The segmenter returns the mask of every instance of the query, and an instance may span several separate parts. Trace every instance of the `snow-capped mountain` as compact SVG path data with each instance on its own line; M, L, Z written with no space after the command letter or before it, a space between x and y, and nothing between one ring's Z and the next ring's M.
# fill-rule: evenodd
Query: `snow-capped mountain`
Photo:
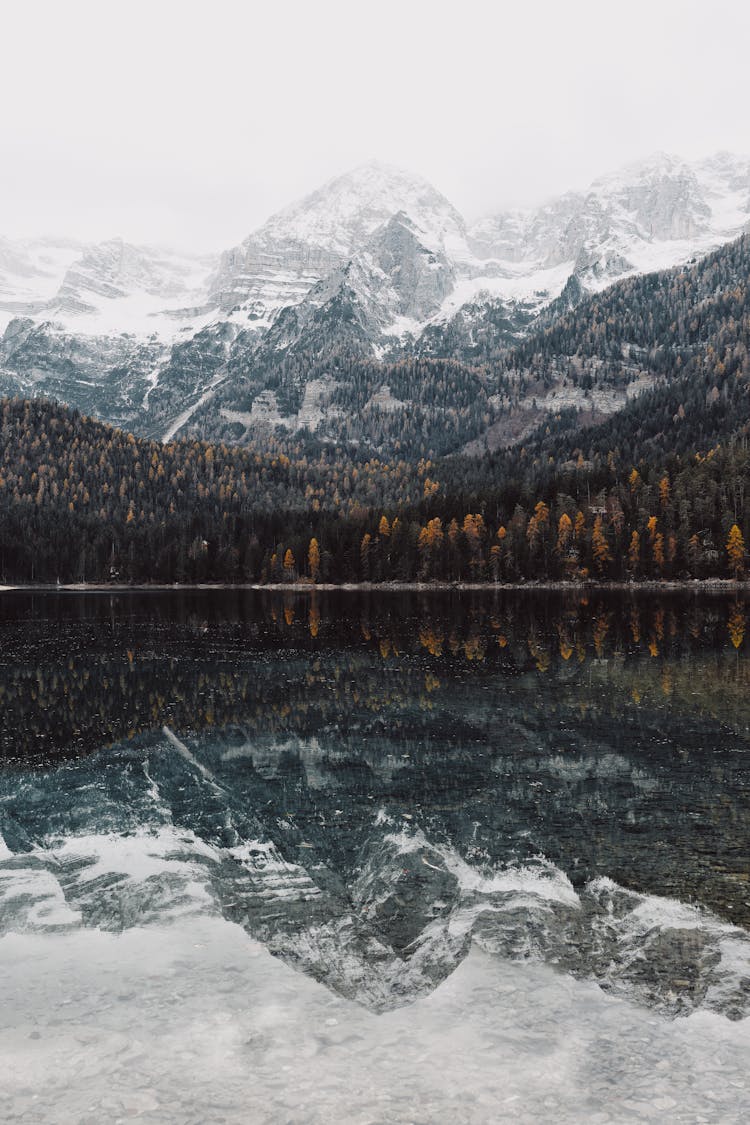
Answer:
M279 309L302 299L313 286L363 252L377 232L385 230L395 216L402 215L432 243L453 258L469 257L464 221L452 205L425 180L404 171L373 161L337 178L310 195L277 213L239 246L223 254L211 284L211 299L224 311L236 310L257 321L268 322Z
M490 300L538 308L558 296L573 275L585 289L597 290L624 276L678 265L735 237L750 223L750 160L724 154L693 164L662 154L594 182L586 192L564 194L535 209L498 213L469 227L454 207L424 180L379 163L368 164L332 181L300 202L278 213L239 247L224 254L212 280L209 300L241 327L261 330L274 321L282 308L307 302L316 309L343 283L366 314L376 354L383 337L417 336L428 326L448 321L464 306Z
M256 396L276 395L274 370L291 350L324 362L328 352L352 351L362 358L396 357L409 349L438 358L455 335L497 334L498 347L526 331L538 312L563 292L598 291L622 277L682 264L739 235L750 223L750 160L724 153L693 163L661 154L595 181L586 192L569 192L536 208L496 213L469 226L451 203L420 176L375 161L356 168L278 212L240 244L214 260L129 244L117 239L89 246L63 240L0 243L0 385L7 390L54 395L106 418L158 436L186 431L199 404L205 411L221 385L221 409L251 413ZM289 406L289 427L298 427L304 386L298 387ZM262 418L285 417L284 407L274 400Z
M0 321L7 323L14 314L32 315L39 321L50 321L68 332L87 335L128 332L144 337L157 333L168 338L195 312L194 305L205 303L207 279L213 264L211 260L158 248L135 246L116 238L101 243L88 245L49 240L15 243L0 240Z
M58 399L120 425L131 425L142 409L157 370L167 362L173 345L186 335L192 336L201 323L199 306L204 305L212 261L159 248L133 246L118 238L92 245L49 239L20 242L0 241L0 385L3 391L24 394L41 394Z
M68 269L84 249L83 244L72 240L47 238L32 240L12 240L0 237L0 319L4 316L6 321L14 312L39 309L55 296Z
M127 330L167 337L186 327L198 328L213 320L232 319L245 328L267 328L281 309L300 302L323 280L335 285L336 274L353 263L361 286L383 301L382 327L399 332L399 317L409 317L411 330L440 315L447 316L484 290L507 301L557 295L573 272L579 273L588 288L598 288L625 274L673 266L736 236L750 223L750 159L723 153L692 164L664 153L594 181L586 192L569 192L533 209L499 212L468 226L455 207L423 178L378 162L363 164L274 215L240 245L223 253L218 259L126 244L120 238L89 246L61 239L15 242L0 238L0 311L26 313L63 323L68 330L89 332ZM425 266L442 279L430 296L408 295L409 286L425 286Z
M517 264L520 274L528 278L562 266L564 272L578 272L588 288L600 288L625 274L672 267L737 236L750 223L750 160L724 153L693 164L663 153L595 181L586 192L570 192L534 210L505 212L480 220L469 232L471 248L480 258Z
M153 316L157 332L160 318L186 319L193 305L205 301L205 284L211 263L164 250L130 245L121 239L113 239L90 247L68 268L55 297L55 304L49 311L51 317L90 319L95 324L109 322L114 330L125 325L130 315L137 327L148 328L148 318Z

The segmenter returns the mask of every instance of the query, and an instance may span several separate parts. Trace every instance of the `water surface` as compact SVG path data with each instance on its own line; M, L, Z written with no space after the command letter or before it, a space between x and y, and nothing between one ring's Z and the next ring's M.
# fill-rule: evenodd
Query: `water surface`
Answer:
M293 594L210 591L131 594L7 593L0 599L0 950L1 1046L15 1062L0 1079L3 1120L72 1121L134 1115L150 1121L241 1121L267 1121L745 1120L750 1108L744 1070L750 1000L749 704L744 601L720 596L497 594Z

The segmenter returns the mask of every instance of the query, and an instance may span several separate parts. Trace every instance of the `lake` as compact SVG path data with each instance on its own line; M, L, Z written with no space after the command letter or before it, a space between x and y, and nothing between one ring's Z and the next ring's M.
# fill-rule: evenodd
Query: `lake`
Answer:
M12 1122L302 1122L745 1121L750 1119L750 670L745 633L750 605L735 595L587 592L292 593L207 590L133 593L5 592L0 597L0 1120Z

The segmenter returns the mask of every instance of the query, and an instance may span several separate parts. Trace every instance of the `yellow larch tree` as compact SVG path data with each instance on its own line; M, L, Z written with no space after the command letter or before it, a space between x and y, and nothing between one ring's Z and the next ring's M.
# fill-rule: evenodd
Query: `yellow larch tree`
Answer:
M308 552L308 564L311 578L313 582L317 582L320 577L320 549L317 539L313 537L310 541Z
M567 513L563 513L558 522L558 534L556 548L557 552L563 555L567 549L573 534L573 523Z
M595 564L600 573L602 573L607 562L611 561L611 555L608 541L603 526L603 522L601 516L597 516L595 520L592 532L592 552Z
M744 570L745 547L744 538L738 525L735 522L730 529L726 546L729 568L735 578L739 578Z

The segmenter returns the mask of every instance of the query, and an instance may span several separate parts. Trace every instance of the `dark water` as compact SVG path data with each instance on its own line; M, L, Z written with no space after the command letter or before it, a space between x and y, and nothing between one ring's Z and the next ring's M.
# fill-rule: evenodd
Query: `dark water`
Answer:
M227 593L1 594L0 608L0 1120L45 1125L137 1119L156 1125L216 1122L486 1125L490 1122L744 1121L750 1116L746 1063L750 1046L750 705L745 603L721 596L398 595Z
M722 597L498 595L281 594L225 592L115 594L4 594L0 603L0 834L15 866L48 864L45 855L82 838L170 829L219 851L221 871L211 869L211 893L221 912L306 971L375 1007L396 1004L445 976L486 923L486 902L462 937L414 981L353 984L338 959L342 943L309 955L300 952L300 934L347 918L354 928L347 938L367 972L383 957L406 965L437 924L466 909L466 894L495 894L505 871L526 872L552 889L563 881L584 905L570 916L559 894L552 893L555 926L514 905L500 942L507 956L538 955L614 986L622 975L649 1001L677 1013L702 1003L716 985L717 939L711 925L750 923L750 709L744 602ZM59 881L64 900L86 923L118 930L172 909L180 893L155 877L144 892L121 874L90 887L91 857L77 860ZM680 940L659 938L644 962L643 948L655 935L644 927L635 968L611 971L625 962L622 928L602 920L641 917L645 894L711 910L710 933L683 925ZM746 1013L750 985L740 973L718 1006L735 1018ZM33 895L6 898L5 930L31 924ZM283 906L274 918L263 905L275 896ZM271 892L259 886L273 870Z

